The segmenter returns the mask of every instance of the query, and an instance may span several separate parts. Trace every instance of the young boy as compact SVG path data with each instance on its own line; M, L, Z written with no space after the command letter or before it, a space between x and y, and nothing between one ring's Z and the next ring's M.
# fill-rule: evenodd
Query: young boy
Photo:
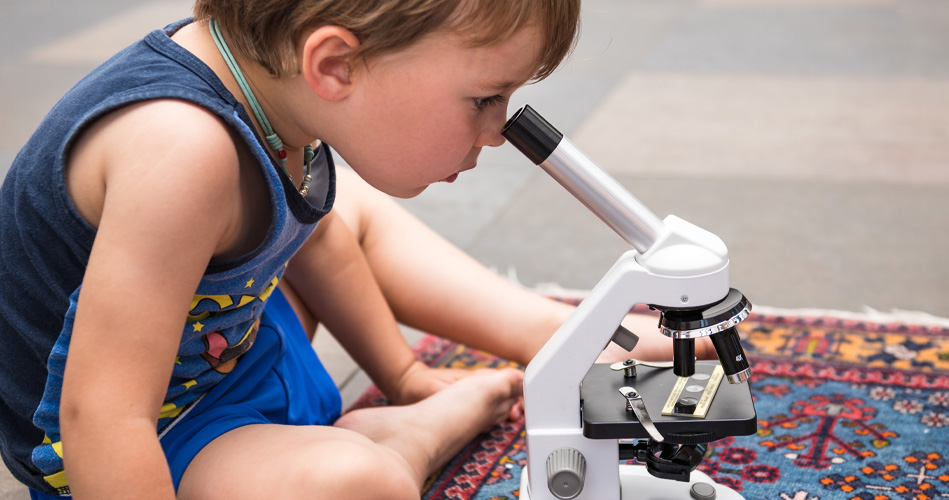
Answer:
M578 23L579 0L297 0L197 0L194 18L152 33L93 72L60 101L17 157L0 192L0 452L13 474L30 487L33 498L71 494L78 498L417 498L424 479L480 431L516 413L522 376L515 370L463 373L430 369L416 361L398 331L396 319L526 364L571 310L499 280L419 224L376 191L406 198L475 166L481 147L501 145L507 98L521 85L547 76L571 48ZM396 406L341 414L339 394L310 347L309 338L322 321ZM346 171L335 172L329 145L350 164L367 185ZM669 356L659 344L644 347L639 357Z

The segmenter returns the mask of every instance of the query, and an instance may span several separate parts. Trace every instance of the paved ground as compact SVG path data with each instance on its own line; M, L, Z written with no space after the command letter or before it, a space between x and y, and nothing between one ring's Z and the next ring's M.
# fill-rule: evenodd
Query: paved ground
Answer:
M852 311L901 309L949 317L949 76L949 3L937 0L585 0L583 39L569 63L549 80L516 94L511 110L528 101L661 217L673 213L719 234L730 248L733 281L754 303L787 308L819 308ZM406 206L480 260L506 274L512 269L527 286L550 281L571 288L590 289L627 245L547 177L508 146L484 155L480 167L451 186L436 186ZM0 171L5 170L35 124L63 92L99 61L150 29L187 14L188 1L99 0L75 3L64 0L7 0L0 8ZM365 380L333 345L317 344L350 399L364 387ZM9 479L0 478L0 500L24 500L25 491Z

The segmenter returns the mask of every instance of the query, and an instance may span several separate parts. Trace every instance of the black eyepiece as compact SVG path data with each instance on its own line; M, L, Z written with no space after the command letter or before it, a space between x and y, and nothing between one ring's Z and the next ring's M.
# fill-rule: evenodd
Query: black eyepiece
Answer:
M509 119L500 133L536 165L543 163L557 147L563 138L562 134L534 110L529 105L525 105Z

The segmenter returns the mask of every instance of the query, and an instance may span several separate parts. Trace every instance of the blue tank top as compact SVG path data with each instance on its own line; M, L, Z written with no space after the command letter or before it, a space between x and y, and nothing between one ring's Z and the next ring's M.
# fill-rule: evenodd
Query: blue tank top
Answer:
M189 20L157 30L113 57L82 80L56 104L15 159L0 189L0 454L13 475L32 488L52 494L68 493L61 457L59 406L62 378L69 347L78 294L96 232L78 213L68 195L65 180L65 162L76 139L91 123L118 108L147 100L172 98L194 103L217 115L247 144L263 173L270 192L270 226L264 241L252 252L232 261L210 264L196 292L182 334L179 350L160 416L158 432L228 373L253 343L263 307L291 258L331 207L335 196L335 174L330 149L323 144L313 161L314 185L305 199L265 149L246 112L209 67L168 37Z

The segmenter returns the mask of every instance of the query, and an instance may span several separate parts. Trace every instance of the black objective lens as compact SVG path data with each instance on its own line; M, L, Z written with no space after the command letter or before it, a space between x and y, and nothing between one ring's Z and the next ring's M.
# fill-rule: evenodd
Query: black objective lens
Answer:
M689 377L695 373L695 347L693 339L683 339L677 338L673 340L673 367L675 375L682 377Z
M742 383L748 380L751 376L751 370L747 358L744 353L737 330L733 327L712 335L710 337L726 376L729 383Z

